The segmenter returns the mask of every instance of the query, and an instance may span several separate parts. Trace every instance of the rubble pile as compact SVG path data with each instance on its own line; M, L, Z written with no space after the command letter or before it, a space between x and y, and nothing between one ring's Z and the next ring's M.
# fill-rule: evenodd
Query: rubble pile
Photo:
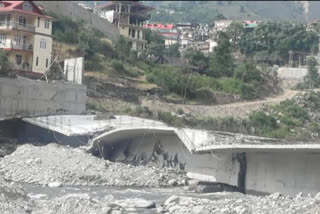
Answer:
M185 175L181 174L177 174L174 170L163 168L159 168L144 166L134 166L121 163L116 163L104 160L93 156L78 148L75 149L55 144L51 144L44 146L35 146L28 144L18 147L16 151L0 160L0 172L7 180L19 182L43 185L53 187L58 187L64 185L79 186L77 185L94 186L100 185L113 186L126 186L149 187L156 187L169 185L170 182L176 185L181 185L186 183ZM177 182L171 182L174 177Z
M198 198L178 196L174 195L167 199L161 209L164 213L181 214L191 213L194 214L207 214L211 213L228 214L245 214L252 213L256 214L273 213L281 214L296 213L306 214L307 213L320 213L320 194L315 197L307 196L303 196L300 194L293 198L276 193L266 196L257 196L243 195L239 193L232 193L231 197L222 196L226 193L220 193L220 197L213 200ZM215 195L219 196L216 192Z

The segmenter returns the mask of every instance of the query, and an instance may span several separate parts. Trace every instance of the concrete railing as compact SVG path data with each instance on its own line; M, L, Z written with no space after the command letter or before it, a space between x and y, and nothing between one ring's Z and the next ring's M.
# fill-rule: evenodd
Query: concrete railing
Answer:
M12 44L11 42L10 47L10 48L19 50L32 51L33 51L33 47L32 44Z
M10 22L0 22L0 29L5 29L3 28L9 29L13 29L25 31L30 32L35 32L35 26L21 23L12 21L8 21Z

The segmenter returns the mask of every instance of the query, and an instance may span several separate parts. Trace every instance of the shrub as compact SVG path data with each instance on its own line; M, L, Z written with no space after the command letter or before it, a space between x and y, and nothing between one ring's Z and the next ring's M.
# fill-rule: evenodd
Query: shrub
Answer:
M202 88L196 90L196 98L204 103L211 104L211 103L215 103L216 101L216 97L214 93L212 92L210 88L206 87L202 87Z
M124 68L126 67L124 67L122 62L118 60L113 60L111 61L111 65L113 69L113 71L114 71L119 74L123 74L127 73L126 69Z
M269 115L262 111L256 111L249 114L249 122L251 126L255 128L259 135L260 134L264 134L273 131L278 128L277 122L275 118Z
M252 62L244 62L246 63L239 64L235 69L234 74L235 78L243 81L248 83L249 82L256 81L258 82L262 80L262 77L260 72L258 68L257 70L256 64Z

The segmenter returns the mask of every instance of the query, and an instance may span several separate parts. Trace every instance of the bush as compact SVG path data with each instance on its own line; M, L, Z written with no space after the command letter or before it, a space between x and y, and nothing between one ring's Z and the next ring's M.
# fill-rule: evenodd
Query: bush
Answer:
M249 82L256 81L258 82L262 80L262 77L260 72L258 68L257 70L256 64L252 62L244 62L246 63L239 64L235 69L234 74L235 78L247 83Z
M127 73L126 69L124 68L126 67L124 67L122 62L118 60L112 60L111 62L111 66L113 69L113 71L119 74L123 74Z
M278 128L277 122L275 118L269 115L262 111L256 111L249 114L249 122L251 126L255 128L259 135L260 134L264 134L273 131Z
M160 111L158 112L159 120L160 120L164 122L169 125L176 127L185 127L185 125L182 118L181 118L174 116L169 112L164 112Z
M95 55L93 58L92 56L90 60L85 60L84 67L86 71L99 71L103 70L104 67L103 66L101 63L101 61L99 57L100 56Z
M196 97L199 101L203 101L202 102L207 104L211 104L216 102L216 97L214 93L212 92L210 88L206 87L202 87L202 88L196 90Z
M282 101L279 105L274 107L275 110L280 112L285 115L284 116L301 121L303 121L308 120L309 117L307 111L303 110L305 109L303 108L297 104L292 100L285 100L287 101Z

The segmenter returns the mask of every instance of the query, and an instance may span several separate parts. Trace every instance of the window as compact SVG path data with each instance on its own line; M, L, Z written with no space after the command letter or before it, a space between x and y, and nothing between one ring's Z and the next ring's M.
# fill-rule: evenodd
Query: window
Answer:
M14 38L14 44L19 45L23 44L22 43L22 36L18 35L15 35Z
M17 65L21 65L22 61L22 56L20 55L16 55L16 63Z
M41 39L40 42L40 48L45 49L46 49L46 40L45 39Z
M132 30L132 38L135 38L135 30Z
M19 22L19 25L21 25L25 26L26 24L26 18L22 16L19 16L19 20L18 18Z
M23 10L28 11L32 11L33 9L32 5L28 2L24 2L23 5Z
M6 42L7 35L3 34L0 34L0 44L5 44Z
M45 20L45 28L48 29L50 28L50 21L49 20Z
M36 66L38 66L39 61L39 57L36 57Z
M46 69L48 67L49 59L47 57L46 62Z
M140 31L138 31L137 36L138 39L140 39Z
M40 27L40 17L38 17L37 23L37 27Z

